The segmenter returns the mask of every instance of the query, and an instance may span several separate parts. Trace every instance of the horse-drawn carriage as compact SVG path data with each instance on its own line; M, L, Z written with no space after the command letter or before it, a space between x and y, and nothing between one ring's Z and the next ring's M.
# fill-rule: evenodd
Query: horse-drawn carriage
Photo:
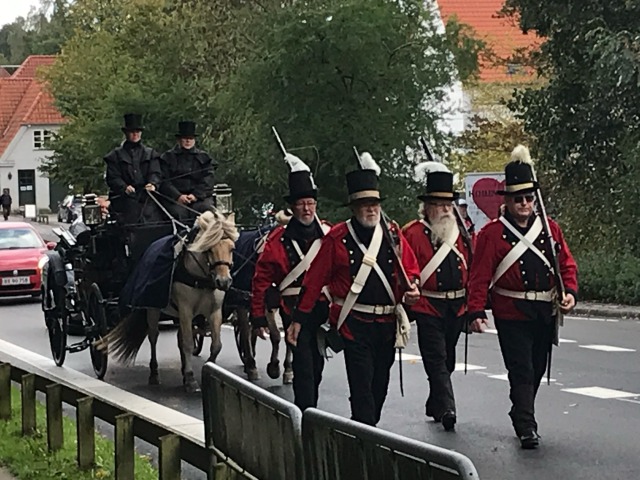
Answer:
M59 239L56 247L48 256L48 261L43 270L42 295L42 305L54 361L59 367L64 363L67 352L73 353L89 349L93 368L98 378L102 379L106 373L108 361L106 351L98 348L99 340L114 328L121 316L118 305L119 295L135 263L150 244L157 239L173 233L172 223L129 225L122 225L114 220L104 220L95 196L87 195L83 207L82 222L76 221L68 230L57 228L53 230ZM67 335L71 321L80 325L84 338L79 342L68 344Z
M150 224L123 225L110 217L105 218L94 194L84 198L82 221L77 221L67 230L61 228L53 229L59 240L43 270L42 304L54 362L61 367L67 354L89 349L92 364L97 377L102 379L107 370L109 352L126 361L134 358L148 332L152 350L150 383L157 383L157 362L155 354L158 321L162 315L180 326L178 336L183 347L181 356L185 386L189 383L191 390L197 389L188 357L201 353L205 336L212 338L210 359L214 360L220 349L220 325L224 319L233 319L236 343L241 360L249 377L257 377L254 358L255 337L250 330L248 318L250 284L260 244L274 225L244 230L240 240L235 226L219 212L200 217L190 235L177 235L174 221ZM190 278L202 277L193 284L183 278L178 287L171 287L171 301L173 312L168 313L159 306L127 311L123 307L123 289L137 273L136 266L144 263L143 256L152 244L165 238L175 238L181 253L175 259L176 277L171 276L175 286L177 272L191 269ZM278 354L279 333L274 326L272 335L273 352L268 374L274 378L279 375ZM82 340L69 345L67 336L71 322L81 325ZM207 298L207 294L213 299L203 311L195 311L190 304L202 304L201 298ZM235 240L239 240L232 258L236 265L231 273L231 251ZM205 247L192 251L198 242ZM174 298L175 289L182 295ZM220 250L219 246L224 243L227 248ZM231 274L235 285L231 288ZM200 223L202 217L209 219ZM201 288L202 295L196 293Z

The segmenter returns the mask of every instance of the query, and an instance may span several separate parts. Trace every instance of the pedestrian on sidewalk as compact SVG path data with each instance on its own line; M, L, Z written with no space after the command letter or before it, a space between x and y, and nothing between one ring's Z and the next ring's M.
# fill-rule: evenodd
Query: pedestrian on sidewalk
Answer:
M550 359L552 345L556 336L556 323L558 315L569 313L575 307L578 289L577 267L558 224L549 219L549 228L553 243L545 233L545 223L540 211L536 213L535 194L539 187L533 172L528 149L520 145L513 151L510 162L505 169L506 182L504 190L496 193L504 196L505 214L486 225L479 233L471 269L468 290L468 317L472 331L481 332L486 322L485 305L489 296L503 358L508 374L512 407L509 414L516 434L523 449L535 449L539 443L538 427L534 412L535 398ZM554 253L556 253L560 271L556 273L564 284L564 298L558 298ZM552 251L552 242L557 252Z
M403 228L403 232L416 257L421 270L420 279L421 298L412 308L408 316L417 323L418 343L429 384L429 394L426 404L426 415L441 423L446 431L453 430L457 420L455 400L451 378L456 362L456 347L464 322L466 290L472 245L461 234L454 212L453 202L459 197L453 189L453 173L446 171L434 171L426 174L426 191L417 197L422 201L421 208L422 219L413 221Z
M317 189L308 166L298 157L288 154L284 157L291 170L288 177L289 193L284 198L293 214L286 225L279 226L269 235L264 248L258 259L252 283L252 325L254 329L267 329L266 310L279 309L284 327L288 334L287 341L292 347L292 355L294 403L303 411L310 407L317 407L321 379L324 366L324 358L318 346L318 330L328 320L329 302L325 295L321 295L315 302L304 323L292 323L292 311L298 300L305 274L320 248L321 239L330 227L324 222L319 221L316 213L317 203Z
M9 189L5 188L0 198L0 205L2 209L4 220L8 221L10 215L12 202L12 197L10 196Z
M378 182L379 168L369 154L363 153L359 160L359 168L347 174L348 202L353 214L350 220L338 224L324 237L321 248L305 277L299 303L294 313L294 321L303 326L309 322L313 307L322 294L323 287L327 286L332 299L330 322L344 343L345 362L349 387L352 419L373 426L378 423L387 394L391 368L394 362L398 315L404 313L400 303L413 304L420 298L416 283L419 273L416 258L397 225L383 220ZM408 286L399 280L406 274Z

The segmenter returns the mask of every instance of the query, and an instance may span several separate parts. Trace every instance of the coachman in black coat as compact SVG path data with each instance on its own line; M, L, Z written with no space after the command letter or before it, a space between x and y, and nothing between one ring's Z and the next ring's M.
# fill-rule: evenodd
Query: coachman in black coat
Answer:
M144 145L141 141L141 133L144 128L141 121L141 116L136 114L125 114L125 126L121 128L127 139L121 145L110 152L104 158L106 165L106 182L109 188L109 198L111 202L111 211L118 213L124 224L132 224L159 220L161 215L155 203L149 197L148 192L153 192L159 187L162 177L159 155L155 150Z
M196 130L196 122L185 121L179 122L177 135L178 145L161 155L161 166L164 179L159 190L165 197L165 206L174 217L185 220L195 218L195 213L191 211L204 212L213 206L214 171L216 164L208 154L195 146Z

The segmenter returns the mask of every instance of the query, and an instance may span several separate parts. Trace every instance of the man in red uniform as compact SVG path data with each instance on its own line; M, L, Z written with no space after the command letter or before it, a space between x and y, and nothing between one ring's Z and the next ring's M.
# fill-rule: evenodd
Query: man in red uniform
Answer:
M553 253L549 238L544 234L543 219L535 211L535 192L538 188L526 147L520 146L513 150L511 162L505 167L506 189L497 193L504 195L506 210L504 215L486 225L479 233L469 282L468 313L472 331L481 331L486 319L484 308L489 294L503 358L508 372L512 407L509 414L522 447L526 449L536 448L539 443L538 427L534 416L534 406L536 394L545 372L555 334L556 315L569 313L575 305L577 296L577 267L558 225L549 219L550 229L558 255L560 275L566 290L565 298L557 298Z
M360 168L347 174L347 184L353 217L333 227L323 240L321 249L304 279L303 292L294 315L294 322L300 323L303 329L312 320L313 308L322 294L323 286L328 286L332 299L330 322L338 331L344 342L345 361L350 392L352 419L370 425L376 425L380 419L382 408L387 394L390 372L395 357L396 313L400 313L401 303L413 304L420 296L415 282L420 275L415 257L404 237L395 224L388 225L382 220L381 201L378 185L379 168L369 154L364 153L360 159ZM406 272L409 285L403 285L400 280ZM399 257L399 262L394 257L395 247ZM384 227L392 231L383 232Z
M265 314L266 309L279 308L285 329L290 327L292 310L298 299L303 278L311 262L320 249L320 240L324 234L323 225L318 221L316 213L317 200L317 190L308 167L297 157L288 154L285 158L291 169L289 176L289 193L285 198L293 214L287 225L278 227L269 235L263 251L258 259L252 283L252 324L254 328L267 328L267 322ZM327 298L319 296L318 301L311 305L308 322L299 330L298 341L293 353L293 386L295 403L301 410L318 405L318 390L324 365L324 359L317 346L318 327L327 321L329 308Z
M467 244L460 232L453 210L453 202L459 195L453 191L453 174L445 171L428 172L426 183L426 192L418 197L422 202L421 211L423 218L410 223L402 230L417 259L421 272L420 278L421 298L411 309L410 317L416 320L418 331L418 341L423 363L429 382L429 396L426 402L426 415L433 417L436 422L441 422L447 431L453 430L456 422L456 412L453 388L450 377L455 368L456 347L464 322L466 287L471 257L471 246Z

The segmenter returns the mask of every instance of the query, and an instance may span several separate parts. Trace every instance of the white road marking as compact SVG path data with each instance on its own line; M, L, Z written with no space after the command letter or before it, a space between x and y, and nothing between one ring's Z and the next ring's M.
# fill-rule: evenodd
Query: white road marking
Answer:
M477 365L467 364L467 371L472 371L483 370L487 368L487 367ZM465 372L464 371L464 363L456 363L455 366L455 371Z
M576 343L578 342L575 340L560 338L559 341L561 343L567 343L571 344Z
M604 322L617 323L620 321L617 319L609 318L587 317L582 317L572 316L570 317L564 317L572 320L591 321Z
M605 388L595 386L593 387L571 388L561 390L569 393L573 393L601 399L618 399L634 397L640 396L640 394Z
M410 354L406 353L402 353L401 356L396 352L395 356L395 360L400 360L400 359L404 362L416 363L418 361L422 359L422 357L418 355Z
M484 333L495 334L497 334L498 333L496 329L490 329L488 328L484 330Z
M498 379L499 380L508 381L508 374L504 373L506 374L494 375L489 375L488 378ZM542 381L542 383L546 383L546 377L544 377ZM551 382L556 382L556 379L551 378L550 381Z
M631 403L638 404L640 405L640 401L639 400L635 400L627 398L618 398L618 400Z
M594 344L592 345L579 345L580 348L590 349L599 351L608 352L634 352L637 350L607 345L600 345Z

